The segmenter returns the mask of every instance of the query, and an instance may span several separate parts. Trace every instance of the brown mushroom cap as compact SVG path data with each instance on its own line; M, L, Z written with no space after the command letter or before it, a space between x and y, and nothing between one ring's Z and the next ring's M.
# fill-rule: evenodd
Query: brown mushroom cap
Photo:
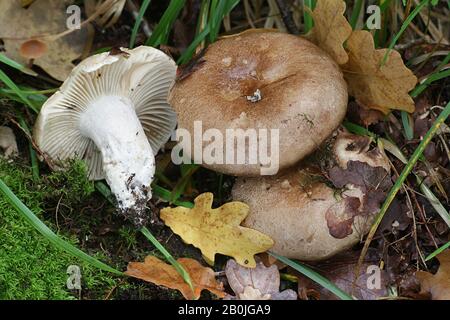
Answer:
M218 129L225 138L227 129L240 128L245 129L279 129L280 169L291 166L312 152L337 128L345 115L348 97L346 84L338 66L324 51L305 39L284 33L263 31L253 31L240 34L222 39L211 45L190 74L176 83L170 94L170 102L178 114L179 128L187 129L193 137L194 121L202 121L203 131L212 128ZM206 165L204 166L223 173L241 176L260 176L260 164L252 165L248 164L220 164ZM249 101L248 97L254 95L257 90L261 91L262 99L256 102ZM190 155L189 150L184 150Z
M23 43L20 47L19 52L21 56L27 59L37 59L44 55L47 51L48 50L47 45L47 44L39 40L33 39L32 39Z
M304 188L300 184L304 178L303 171L296 169L291 169L280 176L245 178L238 178L232 192L233 200L241 201L249 205L252 210L242 225L255 229L268 235L274 240L274 246L271 250L276 253L290 258L306 261L312 261L325 259L351 247L359 241L362 235L360 231L368 221L361 217L356 217L353 227L353 232L348 236L342 239L338 239L332 236L327 225L326 213L330 207L334 206L339 208L341 203L335 194L335 190L320 182L314 183Z
M331 187L332 183L307 167L302 168L294 167L277 176L264 177L238 178L232 190L233 200L245 202L250 208L250 212L242 225L255 229L268 235L274 240L273 251L286 257L308 261L320 260L325 259L349 248L359 242L363 235L368 232L375 215L379 210L375 201L368 202L378 189L368 190L352 183L354 177L365 173L368 184L375 178L383 186L390 176L387 157L381 153L375 148L371 150L367 147L369 139L341 132L333 142L334 165L329 172L337 168L344 170L354 161L368 166L365 172L353 172L342 189ZM375 172L380 173L378 177L371 177ZM343 175L341 180L347 179ZM359 154L355 153L358 148Z

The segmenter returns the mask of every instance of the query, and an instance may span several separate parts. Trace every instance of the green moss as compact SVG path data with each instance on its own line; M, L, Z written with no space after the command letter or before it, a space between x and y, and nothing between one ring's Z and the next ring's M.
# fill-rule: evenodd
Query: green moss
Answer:
M87 291L89 298L102 298L115 282L111 275L85 264L68 254L56 248L50 243L22 218L8 203L4 197L0 194L0 299L73 299L78 296L78 292L70 292L66 287L67 276L66 272L69 265L80 265L82 276L82 290L83 296ZM74 203L82 200L94 190L92 183L85 178L85 169L83 164L79 162L71 163L67 171L54 173L48 176L44 176L37 181L33 180L30 169L19 165L8 164L0 159L0 177L27 206L52 229L57 230L54 226L43 218L44 201L64 196L66 204ZM76 239L61 235L65 239L76 245Z

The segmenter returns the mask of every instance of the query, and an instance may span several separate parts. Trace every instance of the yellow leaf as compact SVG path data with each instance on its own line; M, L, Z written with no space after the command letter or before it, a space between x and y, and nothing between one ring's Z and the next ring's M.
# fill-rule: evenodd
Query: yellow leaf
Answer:
M190 300L199 298L202 290L206 289L218 296L222 298L226 295L223 289L223 284L216 281L214 272L211 268L203 267L197 260L186 258L181 258L177 260L186 270L190 275L194 289L193 293L191 289L172 265L168 264L153 256L147 256L144 262L130 262L125 273L130 276L153 283L157 285L164 286L172 289L179 290L186 299Z
M417 82L417 78L404 64L400 55L397 51L392 50L385 65L380 66L387 49L375 49L372 35L366 31L354 31L347 41L347 50L349 54L349 60L347 64L342 67L349 89L350 95L354 96L358 103L368 108L375 109L387 114L391 109L395 109L413 112L415 108L414 100L408 94L415 86Z
M421 293L430 293L433 300L450 300L450 250L445 250L437 256L440 263L440 265L437 273L433 275L433 274L427 272L421 271L416 272L416 277L421 285Z
M234 257L238 264L248 267L255 267L256 263L254 259L254 255L266 251L273 246L273 240L269 237L258 231L240 226L240 224L249 213L249 208L246 204L239 202L233 202L227 203L217 209L212 209L213 197L212 193L204 193L195 198L195 206L191 209L183 207L169 208L165 208L161 210L161 217L167 225L187 243L192 244L201 250L207 261L214 262L215 253L218 253Z
M345 64L348 60L348 56L343 46L344 43L349 37L352 32L352 28L344 16L346 4L343 0L319 0L312 14L314 21L314 26L311 31L310 38L313 42L325 51L339 64Z

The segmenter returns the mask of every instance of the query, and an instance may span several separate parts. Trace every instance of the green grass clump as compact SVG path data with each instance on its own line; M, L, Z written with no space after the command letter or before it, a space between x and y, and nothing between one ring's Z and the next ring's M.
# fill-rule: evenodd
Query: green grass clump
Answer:
M66 288L67 274L67 266L76 265L80 266L82 277L82 287L83 293L89 292L89 298L102 298L108 288L114 285L115 281L110 275L86 264L82 263L72 256L56 248L41 235L18 214L9 204L4 196L0 194L0 299L74 299L78 292L71 292ZM81 201L93 191L93 184L86 179L84 165L79 163L71 163L67 171L54 173L34 180L30 169L19 165L10 164L0 159L0 177L25 204L42 220L52 229L57 230L54 226L43 218L43 207L44 201L64 196L66 203ZM76 240L60 233L61 237L76 245Z

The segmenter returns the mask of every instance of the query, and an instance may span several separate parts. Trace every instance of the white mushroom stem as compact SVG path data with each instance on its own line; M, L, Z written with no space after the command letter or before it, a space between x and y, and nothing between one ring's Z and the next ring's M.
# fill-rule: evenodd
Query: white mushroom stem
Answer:
M108 183L116 197L121 210L139 226L144 222L145 203L151 198L150 185L153 179L155 170L155 159L150 145L130 99L124 97L111 95L102 97L92 103L83 113L80 117L80 129L82 134L92 140L101 152L103 159L103 169Z

